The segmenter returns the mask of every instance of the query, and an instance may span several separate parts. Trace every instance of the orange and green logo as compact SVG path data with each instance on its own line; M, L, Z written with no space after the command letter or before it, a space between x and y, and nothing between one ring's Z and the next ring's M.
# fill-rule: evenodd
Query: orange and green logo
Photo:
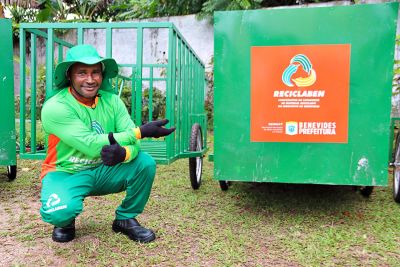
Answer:
M292 58L288 67L284 71L282 75L282 80L284 84L290 87L294 87L293 83L298 87L307 87L313 85L316 81L317 78L315 70L312 67L312 65L308 57L302 54L298 54ZM292 79L292 76L298 71L300 67L307 73L307 77L299 77Z
M310 45L257 46L251 47L251 92L250 115L250 141L255 142L299 142L332 143L348 143L349 101L350 61L351 44L312 44Z

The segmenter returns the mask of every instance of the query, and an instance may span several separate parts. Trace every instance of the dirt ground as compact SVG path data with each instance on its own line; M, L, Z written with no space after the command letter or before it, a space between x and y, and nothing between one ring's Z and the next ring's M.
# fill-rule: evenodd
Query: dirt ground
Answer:
M40 219L39 212L40 205L39 200L39 186L30 192L23 190L12 191L4 188L4 183L9 183L5 177L0 176L0 199L1 203L0 214L0 238L1 242L0 255L0 266L8 266L24 264L25 265L51 265L60 266L65 264L65 260L54 254L54 250L50 249L52 244L51 235L52 226L46 224Z

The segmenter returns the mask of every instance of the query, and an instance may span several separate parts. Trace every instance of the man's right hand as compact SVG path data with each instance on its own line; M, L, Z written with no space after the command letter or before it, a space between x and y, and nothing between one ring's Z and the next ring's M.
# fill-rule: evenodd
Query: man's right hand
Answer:
M101 157L104 164L105 165L109 166L113 166L124 161L126 156L126 150L123 146L122 148L115 139L113 135L114 134L110 132L108 136L109 141L111 145L106 145L102 147L101 153Z

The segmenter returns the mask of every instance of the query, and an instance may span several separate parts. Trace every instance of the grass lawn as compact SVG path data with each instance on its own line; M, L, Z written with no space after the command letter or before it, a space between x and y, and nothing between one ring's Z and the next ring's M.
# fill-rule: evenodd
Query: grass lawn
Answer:
M8 183L4 168L0 166L0 244L0 266L192 266L367 266L400 266L400 206L392 200L391 187L377 187L369 198L364 198L349 187L341 186L235 183L225 192L221 191L217 181L213 181L213 163L204 160L203 183L198 191L191 190L188 174L188 161L184 159L167 166L158 165L156 179L149 202L143 214L137 217L142 224L155 230L157 237L155 242L148 244L138 244L119 234L113 233L111 229L115 209L123 199L124 194L86 198L84 211L77 219L77 238L68 244L58 244L51 240L52 226L42 222L38 211L40 188L38 178L40 167L40 161L19 160L17 180Z

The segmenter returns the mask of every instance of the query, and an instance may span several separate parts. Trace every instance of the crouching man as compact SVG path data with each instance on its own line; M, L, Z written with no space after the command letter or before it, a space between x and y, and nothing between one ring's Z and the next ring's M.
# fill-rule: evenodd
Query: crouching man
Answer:
M42 122L48 141L48 151L42 166L41 176L42 182L40 213L44 221L54 225L52 239L57 242L68 242L75 238L75 218L82 212L84 197L103 195L125 191L127 195L115 212L115 219L112 225L113 231L125 234L132 240L145 243L155 240L154 232L141 226L136 218L144 209L149 197L155 175L156 165L152 157L141 151L139 139L146 137L159 137L168 135L176 129L163 128L169 120L153 121L136 128L122 101L113 92L108 80L118 74L117 62L111 58L101 58L95 48L89 45L78 45L67 51L66 60L57 65L55 71L55 95L46 101L42 110Z

